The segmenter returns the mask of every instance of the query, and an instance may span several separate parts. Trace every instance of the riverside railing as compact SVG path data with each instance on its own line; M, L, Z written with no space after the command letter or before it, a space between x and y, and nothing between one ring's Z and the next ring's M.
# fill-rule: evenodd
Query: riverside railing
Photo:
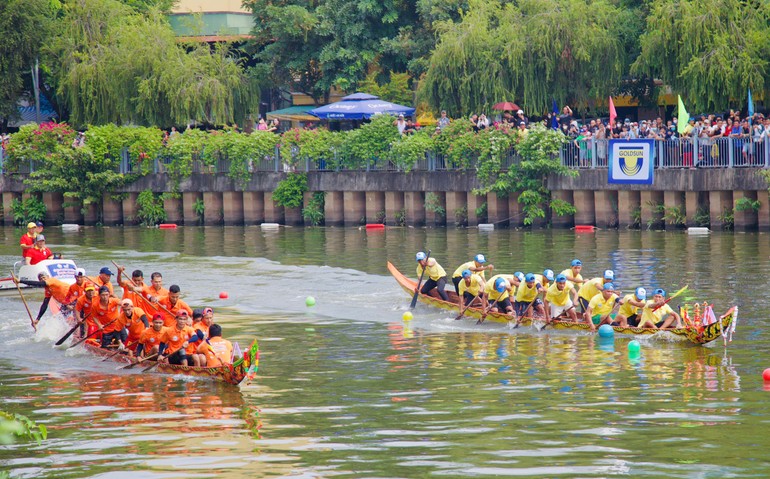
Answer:
M720 137L716 138L693 138L666 140L655 140L654 158L655 168L770 168L770 138L740 138ZM299 171L303 172L364 171L387 171L391 172L416 171L476 171L478 164L477 158L471 158L462 165L455 164L443 154L429 151L410 168L406 168L387 159L372 158L367 161L359 161L355 166L347 165L337 153L326 158L314 159L293 154L290 164L283 160L280 149L276 148L272 154L248 159L248 172L280 172ZM564 142L559 154L562 165L575 169L597 169L608 168L608 140L589 139ZM214 162L207 163L199 159L192 159L191 173L207 174L230 173L231 160L221 156ZM124 149L114 170L122 174L136 174L142 171L139 164ZM521 156L512 148L501 158L500 171L506 171L512 165L522 161ZM142 160L152 162L152 173L166 173L172 162L171 158L162 156L154 159ZM34 172L38 167L36 161L24 161L19 163L15 173L24 175ZM0 147L0 167L5 174L6 159L3 151Z
M703 138L690 138L663 140L655 140L654 156L655 168L730 168L741 167L770 168L770 137L758 137L735 138L731 137ZM565 143L560 150L560 162L565 166L576 169L595 169L608 168L608 139L591 139L589 140L573 140Z

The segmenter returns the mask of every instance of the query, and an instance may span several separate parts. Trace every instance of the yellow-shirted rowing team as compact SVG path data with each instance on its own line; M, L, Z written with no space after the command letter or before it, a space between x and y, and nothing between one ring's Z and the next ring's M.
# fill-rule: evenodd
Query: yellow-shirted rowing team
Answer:
M662 329L683 327L681 317L667 303L665 290L655 288L650 301L645 287L637 287L634 292L621 297L612 282L615 278L614 271L608 269L599 277L584 279L582 275L582 263L578 258L572 261L570 267L555 275L552 270L546 269L540 274L516 272L512 274L497 274L487 279L485 274L494 270L494 266L488 263L483 254L477 254L472 260L458 266L452 276L461 315L470 306L483 308L484 316L489 312L498 312L510 315L518 326L523 317L537 316L549 323L554 319L588 323L593 331L601 324ZM416 255L418 277L427 276L419 292L428 295L435 289L444 301L451 302L445 289L447 282L447 273L437 260L419 251Z

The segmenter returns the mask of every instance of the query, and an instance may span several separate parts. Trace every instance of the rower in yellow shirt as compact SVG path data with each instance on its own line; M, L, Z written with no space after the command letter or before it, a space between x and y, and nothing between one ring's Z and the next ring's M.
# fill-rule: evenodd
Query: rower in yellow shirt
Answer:
M621 305L617 315L615 318L615 322L622 327L637 327L640 319L641 308L645 307L646 291L644 287L639 287L634 291L636 292L625 295L620 302Z
M454 272L452 277L452 281L458 294L461 294L459 290L459 284L462 279L462 271L470 269L471 273L478 274L483 279L485 279L485 270L494 270L494 265L491 264L485 265L486 259L483 254L477 254L472 261L461 264Z
M578 291L578 300L583 312L585 313L592 298L602 291L604 285L614 280L614 272L611 270L605 270L602 278L597 277L584 282Z
M506 277L511 275L504 275L500 274L494 276L487 281L484 290L485 296L489 303L487 307L485 304L485 309L494 312L503 311L507 314L514 314L514 310L510 300L510 295L513 287L510 281Z
M549 323L553 319L559 319L565 315L575 322L579 321L575 310L575 304L577 304L577 292L571 282L569 282L564 274L560 274L555 277L555 282L549 287L545 296L545 307L546 317Z
M536 282L536 276L532 273L525 274L525 282L521 284L517 287L515 299L515 312L518 317L524 317L528 316L532 308L542 317L546 317L543 302L537 295L547 292L540 283Z
M672 323L676 321L676 327L681 329L682 325L681 317L665 302L666 291L662 289L656 289L653 294L653 299L646 304L642 310L641 320L639 322L639 327L646 327L658 329L668 329Z
M473 274L468 268L462 272L461 280L458 287L458 304L462 312L473 303L477 296L481 296L480 300L483 304L483 299L484 289L486 285L483 277L479 274Z
M571 263L571 267L566 269L560 273L565 276L567 280L578 288L584 283L583 278L581 274L582 268L582 262L578 259L574 259Z
M611 324L613 319L612 313L619 302L619 298L612 283L606 283L603 287L602 291L592 298L585 313L585 318L592 330L595 330L595 325L607 324Z
M427 296L435 288L443 301L450 301L445 289L447 281L446 273L442 266L433 258L428 258L424 252L418 252L416 255L416 261L419 263L416 270L418 278L422 276L423 270L428 277L419 292ZM417 292L417 287L414 291Z
M545 269L542 275L540 274L535 274L535 281L539 284L547 291L550 286L554 280L555 276L553 271L549 269Z

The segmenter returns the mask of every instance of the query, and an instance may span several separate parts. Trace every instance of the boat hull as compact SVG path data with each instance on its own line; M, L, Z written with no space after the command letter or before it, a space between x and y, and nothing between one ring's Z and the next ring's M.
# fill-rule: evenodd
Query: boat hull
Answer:
M247 359L241 358L230 364L219 367L201 367L174 365L166 363L160 363L151 371L154 373L189 376L222 382L235 385L239 385L250 372L255 373L259 355L256 339L245 355ZM114 350L100 348L97 343L90 340L83 343L84 348L95 356L106 357L113 354ZM125 354L118 354L111 357L110 360L126 364L132 362L136 359ZM247 357L253 352L256 347L256 355L251 358ZM249 371L250 364L256 366ZM146 362L147 367L152 363Z
M727 330L732 324L735 308L731 308L727 313L717 320L717 322L698 330L694 328L680 328L663 330L652 328L627 327L613 326L615 333L636 336L650 336L663 337L674 340L687 341L697 344L705 344L713 341L722 336L722 332ZM446 290L451 301L444 301L438 296L419 294L417 299L423 303L453 312L459 313L458 297L454 291ZM388 262L387 266L390 273L407 293L412 296L417 285L416 281L403 275L392 263ZM577 323L569 321L555 320L547 327L557 330L570 330L591 332L590 326L586 323ZM507 323L513 319L510 315L489 312L484 320L501 323ZM483 312L482 308L468 307L462 317L478 320L482 318ZM529 325L534 322L544 324L542 319L524 317L521 322L522 325Z

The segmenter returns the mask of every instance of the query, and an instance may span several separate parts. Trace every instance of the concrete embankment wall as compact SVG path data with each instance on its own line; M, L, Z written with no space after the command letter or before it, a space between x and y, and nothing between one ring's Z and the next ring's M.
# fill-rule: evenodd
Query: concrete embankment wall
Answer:
M695 226L697 215L710 217L712 229L721 227L725 211L732 212L737 202L744 197L760 203L759 211L735 211L735 229L770 230L770 209L767 184L755 169L656 170L655 183L650 186L607 185L607 170L581 170L578 177L552 177L547 184L555 196L576 205L577 214L552 219L553 227L570 227L576 224L595 225L599 227L625 227L641 219L641 225L662 222L662 208L676 208L685 215L687 225ZM410 226L454 226L458 223L473 226L481 222L495 223L497 227L522 227L524 215L516 193L502 199L493 194L478 197L472 191L479 186L474 173L453 171L435 172L308 172L309 193L305 194L305 206L310 200L313 192L325 192L325 225L354 225L383 222L393 225L402 220ZM163 200L169 222L188 225L253 224L272 222L294 225L303 225L301 208L286 209L275 204L271 194L285 173L261 173L255 175L245 188L240 188L225 174L195 174L179 183L180 197ZM171 192L171 185L166 174L145 176L122 191L105 194L101 204L103 224L134 224L137 211L136 199L139 192L148 189L158 193ZM41 195L47 207L47 222L95 224L98 220L98 205L91 205L83 215L79 205L68 205L60 193L45 193ZM12 223L11 201L26 196L22 180L0 176L4 224ZM203 219L199 218L194 207L202 201L204 208ZM478 217L483 205L486 205L486 218ZM426 197L429 193L432 205L426 208Z

